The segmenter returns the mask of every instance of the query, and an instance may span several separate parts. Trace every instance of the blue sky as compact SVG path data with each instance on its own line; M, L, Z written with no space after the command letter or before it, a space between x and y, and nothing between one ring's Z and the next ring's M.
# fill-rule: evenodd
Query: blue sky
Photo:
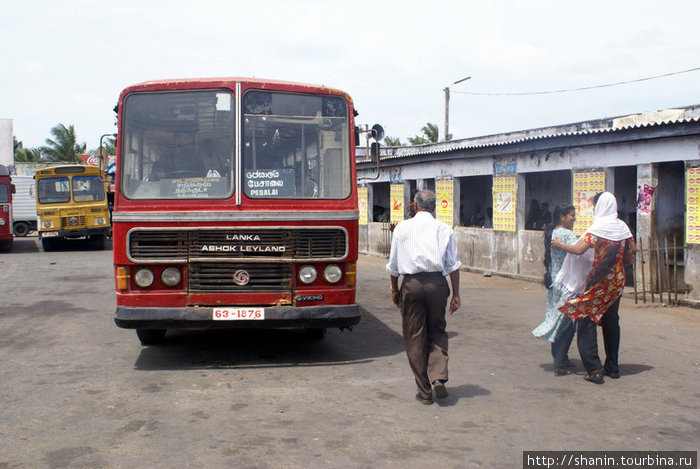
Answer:
M700 1L594 1L582 2L542 1L333 1L179 1L4 0L0 20L1 51L0 118L14 119L14 135L28 147L41 146L56 123L75 124L78 140L95 149L101 134L115 131L113 108L123 87L150 79L227 76L251 76L323 84L347 91L354 99L360 124L382 123L388 136L399 137L404 143L428 122L436 123L443 137L445 86L468 75L473 79L452 87L450 106L450 131L455 139L696 104L700 104L700 71L639 83L580 92L518 97L468 95L461 92L529 92L575 88L630 80L700 67L700 35L697 31Z

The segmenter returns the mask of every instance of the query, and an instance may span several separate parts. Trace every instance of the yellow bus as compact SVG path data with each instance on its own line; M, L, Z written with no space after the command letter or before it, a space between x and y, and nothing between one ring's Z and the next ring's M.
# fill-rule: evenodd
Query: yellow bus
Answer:
M55 248L60 239L83 238L90 242L98 249L104 249L110 232L110 217L104 182L104 174L98 167L82 165L64 165L38 170L35 175L37 200L38 234L45 252Z

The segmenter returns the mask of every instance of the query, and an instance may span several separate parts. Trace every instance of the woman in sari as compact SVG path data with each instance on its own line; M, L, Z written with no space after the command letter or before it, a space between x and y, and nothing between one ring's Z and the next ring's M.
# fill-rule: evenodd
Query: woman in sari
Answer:
M588 374L583 378L597 384L604 384L604 374L614 379L619 378L618 358L620 335L618 310L625 283L624 263L632 263L635 250L635 245L630 231L626 224L617 218L617 204L614 195L607 191L595 197L594 222L579 241L573 245L566 245L556 238L552 240L552 246L562 249L571 254L581 255L590 248L594 249L593 265L587 275L585 291L579 296L567 302L559 308L560 312L576 320L578 349L584 366ZM606 358L604 366L598 356L597 333L596 326L602 327Z
M568 357L568 352L574 335L575 329L573 320L560 312L557 309L573 296L564 287L552 285L552 280L556 278L567 254L563 249L551 247L551 242L553 237L560 239L566 244L575 244L577 239L572 230L575 220L575 207L571 205L567 206L558 205L554 211L553 218L554 222L547 225L544 234L545 256L544 262L546 270L544 280L547 292L545 320L531 332L537 337L550 341L555 376L568 375L572 373L567 368L574 366Z

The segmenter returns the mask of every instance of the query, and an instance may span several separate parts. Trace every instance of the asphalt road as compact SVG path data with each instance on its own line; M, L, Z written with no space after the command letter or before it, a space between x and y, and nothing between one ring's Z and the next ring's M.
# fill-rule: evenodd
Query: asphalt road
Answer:
M113 323L114 301L111 251L84 250L79 245L44 254L35 238L19 238L11 252L0 253L0 469L20 467L104 467L115 468L226 467L271 468L285 467L390 468L398 467L503 468L521 467L523 450L698 450L700 435L700 310L636 304L627 293L622 303L621 379L598 386L585 381L575 345L570 353L577 366L575 375L554 377L548 343L531 337L530 331L543 319L545 290L539 285L515 280L464 273L462 277L462 309L447 319L450 336L450 396L439 404L424 406L414 400L415 386L403 351L399 312L392 306L384 259L362 256L358 268L358 301L365 310L363 320L352 332L331 330L322 342L307 341L302 334L286 331L234 331L169 333L163 346L141 347L134 332L117 328Z

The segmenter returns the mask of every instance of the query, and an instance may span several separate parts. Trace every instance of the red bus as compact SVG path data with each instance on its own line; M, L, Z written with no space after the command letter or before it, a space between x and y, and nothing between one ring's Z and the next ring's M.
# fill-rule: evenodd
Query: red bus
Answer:
M12 202L12 195L14 192L14 187L11 183L11 179L9 169L5 165L0 165L0 250L8 250L12 247L13 239Z
M244 78L151 81L126 88L119 97L116 185L113 218L113 248L117 304L114 320L119 327L135 329L142 345L159 343L168 329L251 328L304 328L312 337L321 338L328 327L351 328L361 320L355 297L358 219L355 165L354 109L351 98L341 91L323 86Z

